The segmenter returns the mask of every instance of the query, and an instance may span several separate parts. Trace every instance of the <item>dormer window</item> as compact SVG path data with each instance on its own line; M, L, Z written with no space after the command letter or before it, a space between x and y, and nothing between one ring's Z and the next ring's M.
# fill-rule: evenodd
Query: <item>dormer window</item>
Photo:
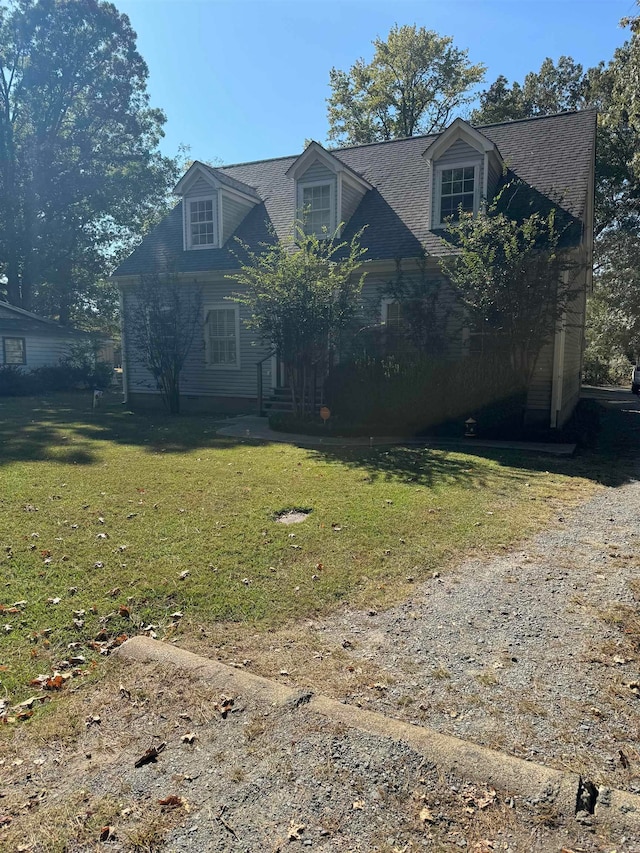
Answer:
M503 162L495 143L459 117L428 146L423 155L431 166L432 192L428 228L446 228L447 223L459 219L460 210L471 215L477 214L483 201L489 201L503 167Z
M189 220L187 231L190 248L201 248L212 247L216 245L216 223L215 219L216 203L213 197L188 201L188 216Z
M192 250L218 248L224 245L236 231L251 209L260 203L260 197L254 188L229 175L222 169L217 169L196 161L192 165L176 186L174 192L182 197L184 251Z
M300 156L294 161L286 172L286 176L292 179L297 220L302 223L305 233L321 238L331 238L336 232L339 225L348 222L368 190L372 189L370 184L335 155L327 151L319 143L311 142Z
M334 193L335 181L327 182L302 183L298 185L300 217L303 223L305 233L315 235L320 238L333 235L336 225L333 212L335 208L334 199Z

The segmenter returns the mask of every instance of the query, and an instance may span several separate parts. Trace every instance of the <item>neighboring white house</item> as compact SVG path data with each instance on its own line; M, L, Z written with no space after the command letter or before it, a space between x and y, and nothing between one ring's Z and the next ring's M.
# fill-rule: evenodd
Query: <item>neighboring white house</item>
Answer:
M39 316L0 300L0 366L11 365L30 370L57 364L68 355L73 344L94 342L95 337L87 333L63 326L56 322ZM113 361L113 345L111 341L100 339L101 352L99 356L100 360Z
M229 298L239 289L232 276L237 267L235 236L256 252L262 243L290 236L294 220L305 210L307 227L319 234L343 224L342 236L347 241L362 228L368 273L362 297L373 305L377 299L379 323L402 323L400 305L382 297L400 259L407 270L426 257L426 274L434 282L443 281L438 259L452 252L443 225L461 207L474 213L493 198L507 180L517 179L528 195L530 211L554 206L570 227L568 244L582 269L572 304L559 323L554 339L541 351L527 401L527 420L555 428L564 425L579 398L583 349L586 294L590 285L592 264L596 112L582 111L475 128L459 118L441 133L327 151L314 141L299 155L217 168L195 161L175 189L182 200L113 274L122 295L124 392L132 403L159 402L158 389L133 344L136 319L144 308L136 301L135 288L141 276L166 274L169 269L188 293L197 290L203 295L202 325L181 374L181 389L185 405L216 411L246 411L256 404L258 362L268 356L270 348L245 327L246 308ZM447 327L447 354L453 358L470 352L469 329ZM265 391L277 388L279 373L275 362L265 361Z

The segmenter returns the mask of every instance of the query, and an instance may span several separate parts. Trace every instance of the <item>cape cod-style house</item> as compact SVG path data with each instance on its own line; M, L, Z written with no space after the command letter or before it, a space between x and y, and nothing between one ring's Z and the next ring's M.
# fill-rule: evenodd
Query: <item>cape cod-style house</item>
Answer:
M596 116L592 110L476 127L458 118L442 133L332 150L313 142L299 155L215 168L195 161L174 190L181 200L114 274L122 295L124 392L131 405L159 402L155 381L145 370L131 339L140 309L134 293L141 276L164 275L169 268L185 289L198 288L202 295L202 318L180 380L184 407L229 412L254 411L258 392L257 363L264 361L261 368L265 394L277 387L280 378L275 359L266 358L271 348L243 326L245 308L229 299L238 288L232 277L238 263L236 237L255 250L263 242L291 235L293 221L305 210L307 229L331 232L341 224L345 241L366 225L361 242L367 250L363 299L376 305L380 324L402 323L402 313L395 301L381 297L399 262L409 271L421 260L428 276L441 280L438 258L452 250L444 238L446 219L461 207L474 213L494 197L506 180L523 181L543 208L553 204L572 224L572 252L581 265L571 312L560 319L553 339L541 351L526 403L528 420L554 428L564 425L579 397L583 348L585 301L591 280ZM448 351L452 357L469 351L469 331L457 325L448 336Z

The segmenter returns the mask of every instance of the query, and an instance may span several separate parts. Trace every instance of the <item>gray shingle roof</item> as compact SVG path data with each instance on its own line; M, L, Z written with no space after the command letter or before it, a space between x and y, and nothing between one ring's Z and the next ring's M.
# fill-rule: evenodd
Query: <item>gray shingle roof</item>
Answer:
M427 229L431 197L430 167L422 154L437 134L334 150L330 153L373 185L345 227L344 236L346 240L363 226L367 227L361 242L368 250L366 257L370 260L418 257L423 247L429 254L442 255L448 250L437 233ZM510 171L545 196L549 197L570 216L581 219L584 215L593 165L596 119L595 111L583 111L480 127L480 131L496 145ZM252 247L270 239L268 222L280 238L288 236L295 215L293 181L285 174L297 156L288 157L217 168L214 172L254 188L261 199L238 228L237 236ZM234 239L219 249L183 251L182 208L181 202L145 239L113 275L124 276L163 271L169 263L179 272L198 272L237 269Z

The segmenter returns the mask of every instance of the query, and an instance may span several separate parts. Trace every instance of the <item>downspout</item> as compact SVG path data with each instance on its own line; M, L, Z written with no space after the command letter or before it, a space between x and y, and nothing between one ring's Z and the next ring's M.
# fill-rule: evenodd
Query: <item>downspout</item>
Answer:
M119 304L120 316L121 338L122 368L123 394L123 404L127 404L129 400L128 387L128 358L126 345L124 304L123 291L122 286L119 289Z

